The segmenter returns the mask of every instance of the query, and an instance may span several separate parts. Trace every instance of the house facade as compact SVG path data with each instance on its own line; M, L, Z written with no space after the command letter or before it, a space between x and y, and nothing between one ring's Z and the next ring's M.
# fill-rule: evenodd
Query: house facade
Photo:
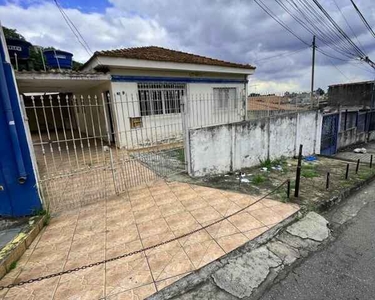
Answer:
M255 67L247 64L238 64L158 47L141 47L97 52L84 64L81 71L62 70L30 71L15 72L19 91L23 95L31 131L40 136L47 136L57 130L56 137L71 128L74 130L69 134L79 139L84 136L108 141L119 148L134 149L147 147L159 144L178 143L182 141L184 124L191 128L245 120L247 108L246 98L248 77L255 72ZM39 137L40 143L45 143L45 137ZM185 114L184 122L182 116L182 108ZM29 96L34 94L34 100ZM44 99L39 98L44 95Z
M218 116L224 111L232 111L231 117L241 121L246 112L246 101L248 76L254 74L255 66L228 62L158 47L141 47L135 48L96 52L83 67L83 71L90 72L95 70L104 71L111 76L111 80L107 83L80 92L84 94L98 95L104 93L111 112L107 122L112 122L112 131L117 132L110 138L120 147L134 148L134 147L151 145L155 143L169 143L181 140L182 130L181 111L182 103L186 104L185 109L190 112L188 121L191 127L199 126L204 122L216 123L222 119Z

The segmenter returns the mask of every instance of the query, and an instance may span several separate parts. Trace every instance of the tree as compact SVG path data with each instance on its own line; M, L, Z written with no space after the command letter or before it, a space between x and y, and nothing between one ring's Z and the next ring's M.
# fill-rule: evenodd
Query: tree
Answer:
M3 31L5 36L5 38L12 38L19 39L25 41L27 41L26 40L23 35L19 34L16 29L6 28L8 27L2 26Z
M318 95L321 96L325 94L325 91L323 89L319 88L314 92Z
M46 50L59 50L55 48L50 46L48 47L34 46L34 45L30 47L30 56L28 61L29 63L29 68L33 69L37 71L44 70L43 60L42 59L43 51ZM23 35L22 35L16 31L18 30L9 28L2 26L4 32L5 38L14 38L26 41L26 40ZM83 64L73 60L72 65L72 69L76 71L78 71ZM25 66L19 66L20 70L28 67ZM46 64L46 60L44 56L44 61Z

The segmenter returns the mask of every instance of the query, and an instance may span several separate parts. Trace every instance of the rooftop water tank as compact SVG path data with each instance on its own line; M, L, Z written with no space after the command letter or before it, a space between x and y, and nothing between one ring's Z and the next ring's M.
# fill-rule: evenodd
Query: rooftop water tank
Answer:
M44 53L46 60L47 64L50 68L71 69L72 67L72 60L73 54L65 51L57 50L45 50Z
M17 55L17 59L28 59L30 55L30 48L32 45L28 42L23 40L12 38L7 38L6 41L7 46L9 54L9 55L13 60Z

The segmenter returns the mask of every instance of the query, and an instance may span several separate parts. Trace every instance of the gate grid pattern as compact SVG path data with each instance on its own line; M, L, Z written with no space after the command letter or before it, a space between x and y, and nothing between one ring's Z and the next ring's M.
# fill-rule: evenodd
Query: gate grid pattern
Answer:
M323 155L332 155L336 153L337 149L337 141L338 129L339 115L337 114L331 114L327 115L324 115L322 125L321 145L321 149L320 153Z
M130 95L119 93L112 95L108 93L97 96L78 96L70 94L46 94L42 96L22 96L26 122L34 150L34 160L37 166L39 190L46 205L53 213L78 207L126 191L130 188L147 183L160 177L165 177L184 170L183 130L180 106L183 93L181 87L169 86L168 95L163 95L168 103L155 92L159 87L149 90L149 94ZM161 107L165 111L159 112L154 110ZM170 105L168 109L164 108L166 104Z

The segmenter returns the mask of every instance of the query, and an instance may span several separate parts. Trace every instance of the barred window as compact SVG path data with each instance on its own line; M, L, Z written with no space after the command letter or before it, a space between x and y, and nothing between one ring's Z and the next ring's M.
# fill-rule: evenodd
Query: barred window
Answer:
M214 96L214 100L216 108L221 109L237 108L236 92L236 88L214 88L213 91Z
M186 93L186 84L160 83L138 83L138 93L140 104L140 108L141 116L180 113L181 109L180 107L182 98Z

